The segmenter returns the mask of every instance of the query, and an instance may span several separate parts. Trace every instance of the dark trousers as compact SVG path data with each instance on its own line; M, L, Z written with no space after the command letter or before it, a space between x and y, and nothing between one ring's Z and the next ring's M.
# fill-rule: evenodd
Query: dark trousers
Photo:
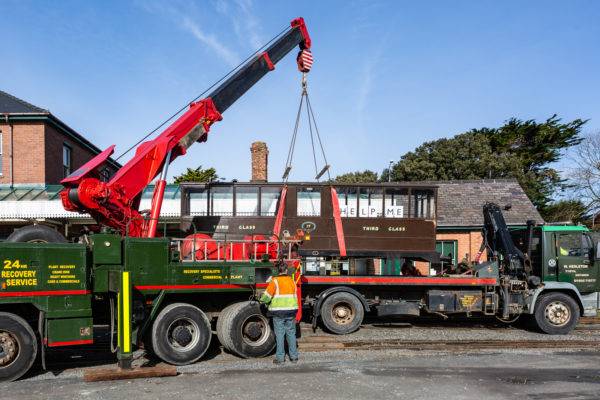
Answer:
M290 361L298 359L298 355L296 339L296 330L295 317L283 317L273 316L273 322L276 339L276 359L283 362L285 359L285 340L287 340Z

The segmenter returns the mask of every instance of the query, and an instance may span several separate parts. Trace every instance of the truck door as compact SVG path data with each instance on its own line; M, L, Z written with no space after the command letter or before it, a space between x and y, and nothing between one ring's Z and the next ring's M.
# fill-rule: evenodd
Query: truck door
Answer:
M581 293L588 293L597 291L598 264L594 262L593 252L593 244L589 236L580 231L578 232L564 232L556 233L556 249L558 273L558 281L572 283L578 288Z

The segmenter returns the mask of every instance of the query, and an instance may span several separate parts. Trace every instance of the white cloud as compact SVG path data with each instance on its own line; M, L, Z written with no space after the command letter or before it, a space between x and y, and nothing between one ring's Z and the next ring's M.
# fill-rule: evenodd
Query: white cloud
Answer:
M207 31L202 24L202 10L192 3L174 2L166 3L159 1L140 1L136 3L146 11L160 16L168 18L172 21L181 29L189 33L202 44L211 50L230 66L237 66L240 60L239 55L215 35ZM219 13L227 14L228 10L228 5L224 2L217 2L214 7ZM209 10L207 14L211 15L213 12Z
M189 32L199 41L214 51L220 57L232 67L237 65L240 60L237 54L226 46L214 35L205 33L198 24L188 17L183 17L181 27L185 30Z

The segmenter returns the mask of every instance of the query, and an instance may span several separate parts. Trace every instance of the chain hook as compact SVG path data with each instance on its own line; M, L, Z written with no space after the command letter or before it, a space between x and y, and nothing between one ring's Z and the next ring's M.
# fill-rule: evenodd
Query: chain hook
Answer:
M308 73L304 72L302 74L301 86L302 85L303 94L307 92L307 74Z

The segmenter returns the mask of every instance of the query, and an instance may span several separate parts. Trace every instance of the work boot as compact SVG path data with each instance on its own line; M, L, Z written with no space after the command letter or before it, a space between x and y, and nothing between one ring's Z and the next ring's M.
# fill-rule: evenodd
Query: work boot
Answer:
M296 359L290 359L290 361L291 363L296 364L298 362L298 358L294 358Z
M273 362L275 364L282 364L286 361L284 360L274 359Z

